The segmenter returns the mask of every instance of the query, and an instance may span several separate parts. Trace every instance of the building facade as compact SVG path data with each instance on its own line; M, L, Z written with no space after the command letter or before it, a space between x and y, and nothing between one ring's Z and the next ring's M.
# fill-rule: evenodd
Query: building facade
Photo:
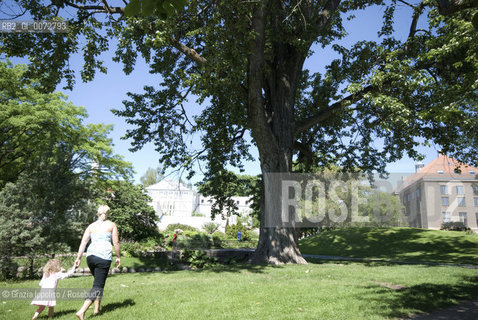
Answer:
M478 232L478 169L474 167L463 164L449 157L442 155L438 157L426 166L416 166L416 173L406 179L402 188L399 194L401 201L405 207L405 213L408 218L410 226L414 227L432 229L440 229L444 222L462 222L475 232Z
M229 217L216 216L214 220L211 217L211 210L214 200L212 197L206 197L187 187L182 183L168 179L165 179L158 183L145 188L152 200L150 204L154 209L160 221L158 227L162 230L166 229L168 225L179 223L189 225L196 228L201 229L205 223L214 222L219 224L219 229L223 231L227 224L235 224L237 220L237 216L233 215ZM237 213L241 216L249 216L252 211L250 207L250 197L233 197L232 199L238 208Z

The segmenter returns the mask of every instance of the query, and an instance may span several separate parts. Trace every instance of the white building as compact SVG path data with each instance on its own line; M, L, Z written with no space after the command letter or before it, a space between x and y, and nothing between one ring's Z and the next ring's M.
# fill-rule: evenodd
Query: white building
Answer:
M198 204L196 192L186 187L182 183L167 179L165 179L158 183L150 186L146 188L148 195L153 199L151 204L160 218L164 216L171 216L190 217L194 211L196 211Z
M224 231L226 224L235 224L237 220L237 215L230 216L228 221L220 216L216 216L214 220L211 219L211 208L214 202L213 198L203 196L179 182L168 179L165 179L158 183L145 188L152 200L150 204L154 209L160 220L159 229L164 230L168 225L179 223L189 225L196 228L201 229L205 222L214 222L220 224L220 230ZM238 209L238 213L242 216L248 216L252 210L250 207L250 197L232 197Z

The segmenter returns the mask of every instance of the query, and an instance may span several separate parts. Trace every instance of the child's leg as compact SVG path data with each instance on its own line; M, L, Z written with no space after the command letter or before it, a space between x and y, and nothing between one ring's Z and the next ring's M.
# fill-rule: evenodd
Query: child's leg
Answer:
M53 317L54 309L53 305L52 307L49 307L49 310L48 317L51 318Z
M37 310L32 318L32 320L38 319L37 318L42 311L44 310L45 306L38 306L38 309Z

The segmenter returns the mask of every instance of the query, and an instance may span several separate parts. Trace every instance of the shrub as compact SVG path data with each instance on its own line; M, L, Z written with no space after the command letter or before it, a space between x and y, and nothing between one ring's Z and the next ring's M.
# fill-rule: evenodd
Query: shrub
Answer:
M162 247L161 245L162 241L163 243L164 237L162 234L158 234L158 235L151 237L147 238L140 242L142 250L144 251L157 250L161 248Z
M454 231L465 231L470 230L470 228L466 226L463 222L443 222L441 226L441 230Z
M142 249L141 244L137 242L122 242L120 246L124 256L129 257L137 257L141 255Z
M228 240L227 239L227 237L225 233L216 231L212 234L212 238L213 246L217 248L222 248L223 246L224 241Z
M168 226L165 231L170 231L174 232L174 230L179 229L180 229L184 231L198 231L198 229L188 225L182 224L176 223L178 224L172 224L168 225Z
M191 268L195 269L208 268L213 267L219 264L217 258L214 258L208 257L204 250L184 250L182 258L182 260L189 264Z
M212 243L211 239L208 234L202 232L194 231L185 231L183 235L183 237L181 237L181 241L178 241L178 247L181 248L204 248L204 249L212 247Z
M242 235L242 241L250 241L252 237L251 236L250 232L248 231L244 225L240 224L234 224L236 225L232 225L228 226L226 233L227 236L234 239L237 239L237 235L238 231L241 231Z
M212 222L208 222L203 224L203 228L207 233L211 234L215 233L218 229L220 224Z

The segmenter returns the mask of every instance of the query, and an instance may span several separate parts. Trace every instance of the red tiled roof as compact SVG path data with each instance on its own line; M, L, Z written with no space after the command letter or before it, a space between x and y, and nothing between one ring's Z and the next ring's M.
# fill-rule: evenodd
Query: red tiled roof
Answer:
M475 179L478 175L478 168L473 167L462 163L452 158L445 155L439 155L438 157L405 180L402 189L407 187L417 181L423 178L435 178L458 179Z

